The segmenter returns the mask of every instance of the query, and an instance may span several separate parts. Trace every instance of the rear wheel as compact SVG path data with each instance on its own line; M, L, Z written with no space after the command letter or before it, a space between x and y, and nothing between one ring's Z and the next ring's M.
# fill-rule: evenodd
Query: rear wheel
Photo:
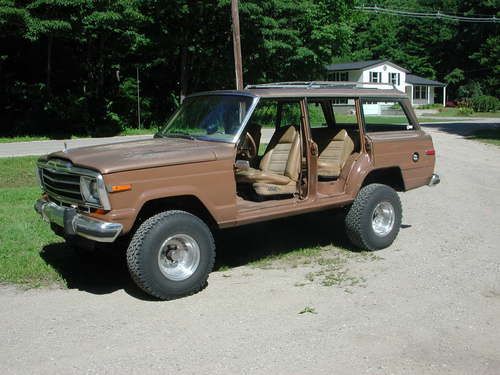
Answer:
M127 250L127 261L130 274L138 286L148 294L163 300L180 297L198 292L206 286L208 277L213 267L215 256L215 248L213 236L207 225L199 218L189 213L182 211L166 211L151 217L142 224L135 233Z
M376 250L385 248L391 245L397 236L400 228L402 217L402 209L400 200L395 190L386 185L374 183L366 186L361 189L349 210L345 220L346 230L348 236L353 244L364 249L371 250Z

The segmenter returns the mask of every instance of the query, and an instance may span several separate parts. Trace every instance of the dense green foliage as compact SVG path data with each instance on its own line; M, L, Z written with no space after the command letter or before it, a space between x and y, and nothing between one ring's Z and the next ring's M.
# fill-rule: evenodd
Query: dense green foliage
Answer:
M131 0L97 1L83 0L0 0L0 135L67 135L71 134L88 135L114 134L125 128L137 127L137 70L140 76L142 126L154 127L163 123L185 94L206 89L232 88L234 80L230 11L230 0L189 1ZM459 23L455 21L410 18L363 13L355 9L356 0L240 0L240 13L245 82L254 83L281 80L308 80L324 78L324 65L332 62L362 59L388 58L420 75L446 81L450 86L449 94L456 98L474 98L482 95L499 96L500 50L499 24ZM379 0L376 5L394 8L420 11L437 10L466 15L499 15L496 0L395 0Z

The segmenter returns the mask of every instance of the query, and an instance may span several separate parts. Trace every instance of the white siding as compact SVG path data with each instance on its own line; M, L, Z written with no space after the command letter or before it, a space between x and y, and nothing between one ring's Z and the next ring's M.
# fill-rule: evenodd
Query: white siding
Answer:
M365 69L360 76L358 80L360 82L370 82L370 72L377 72L381 73L381 83L390 84L389 73L400 73L400 84L395 86L397 89L404 92L405 88L406 78L406 73L403 71L389 64L382 64ZM356 72L355 70L351 72Z

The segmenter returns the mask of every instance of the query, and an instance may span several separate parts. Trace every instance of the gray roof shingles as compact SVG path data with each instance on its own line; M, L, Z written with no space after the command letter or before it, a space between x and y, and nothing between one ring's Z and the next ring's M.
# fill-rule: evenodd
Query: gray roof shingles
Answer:
M446 86L446 84L438 81L428 79L415 75L411 74L407 74L406 77L406 82L415 85L437 86L441 87Z

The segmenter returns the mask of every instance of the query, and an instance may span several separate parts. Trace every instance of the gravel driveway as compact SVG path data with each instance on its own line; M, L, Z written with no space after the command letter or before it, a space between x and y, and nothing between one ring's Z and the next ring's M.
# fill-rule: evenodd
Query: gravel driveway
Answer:
M345 265L351 274L365 281L360 285L348 288L323 286L315 282L300 284L311 270L307 265L263 269L244 265L210 275L208 288L197 295L169 302L150 301L135 290L125 275L111 265L83 274L70 290L50 289L21 291L7 286L0 288L0 365L3 374L20 373L122 373L205 374L209 373L320 374L500 374L500 148L463 138L453 126L433 125L429 130L433 135L438 155L437 169L443 181L435 188L422 188L401 195L404 208L403 227L398 238L390 248L376 252L376 260L359 262L356 256ZM256 235L273 237L272 227L253 226L245 228L242 241L251 241ZM115 284L106 277L111 271L122 276ZM306 307L312 308L316 313L298 314ZM300 241L300 233L290 233L290 239ZM338 235L338 228L331 228L333 242ZM98 278L96 283L85 282L86 277ZM273 225L288 225L286 220Z

